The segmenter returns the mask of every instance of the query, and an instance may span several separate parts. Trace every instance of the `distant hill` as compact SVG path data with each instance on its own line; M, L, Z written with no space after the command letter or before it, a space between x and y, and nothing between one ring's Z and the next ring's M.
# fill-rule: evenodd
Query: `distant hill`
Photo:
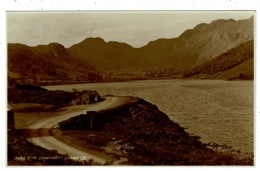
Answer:
M76 58L77 58L90 64L96 68L100 70L107 71L120 69L131 68L138 66L141 62L139 59L139 55L137 51L134 48L127 44L118 42L106 42L101 38L86 38L85 40L75 45L74 45L68 49L68 53Z
M234 48L205 63L190 70L186 71L185 75L184 73L184 78L192 77L192 75L194 79L194 76L201 78L205 78L226 79L253 79L254 77L254 40L251 40Z
M72 56L88 63L101 71L112 71L127 70L136 72L138 69L142 71L151 72L163 73L162 70L168 70L170 75L183 72L185 70L208 61L232 48L233 48L254 38L254 20L252 16L250 19L237 21L233 20L216 20L209 24L199 24L194 28L186 31L177 38L169 39L159 39L148 43L147 45L140 48L134 48L124 43L116 42L106 42L100 38L88 38L83 41L68 48L68 51Z
M28 80L36 82L39 81L43 82L47 82L51 80L56 82L73 81L88 81L95 80L100 78L99 73L92 67L85 63L82 63L67 53L67 51L62 45L55 43L51 43L48 45L41 45L34 47L30 47L25 45L19 44L8 44L8 76L23 81Z
M51 43L48 45L41 45L32 47L21 44L8 44L8 76L15 79L25 81L25 80L44 83L67 83L111 81L116 81L138 79L151 79L159 77L180 78L185 72L185 76L191 76L195 72L193 68L211 60L217 61L216 57L236 47L241 54L249 49L241 46L254 38L254 17L248 19L236 21L234 20L217 20L207 24L203 23L198 25L192 29L184 31L179 37L170 39L160 39L150 42L146 45L139 48L135 48L125 43L111 41L106 43L102 38L87 38L81 42L70 47L66 48L57 43ZM217 62L228 63L229 55L227 55ZM239 68L250 67L254 64L247 62ZM210 69L207 74L212 74Z

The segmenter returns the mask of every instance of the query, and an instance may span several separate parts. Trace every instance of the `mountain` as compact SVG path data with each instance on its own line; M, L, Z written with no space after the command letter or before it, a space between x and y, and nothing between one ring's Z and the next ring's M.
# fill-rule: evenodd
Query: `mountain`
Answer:
M202 23L191 29L185 31L178 37L170 39L160 39L150 42L146 45L139 48L135 48L125 43L112 41L106 42L101 38L87 38L79 43L67 48L57 43L51 43L47 45L41 45L33 47L21 44L8 44L8 77L24 81L31 80L45 84L48 83L65 83L112 81L139 79L150 79L160 77L180 78L185 73L186 77L193 72L204 73L197 68L204 68L207 62L212 63L210 65L228 62L232 58L227 54L220 58L221 54L230 53L229 50L238 48L239 53L247 52L248 48L244 48L243 44L254 39L254 17L248 19L236 21L231 19L229 20L217 20L208 24ZM252 70L253 62L252 55L249 61L245 60L245 64L239 63L241 66L234 62L226 69L231 71L229 67L234 67L233 75L238 72L237 70L247 67L252 67L245 70ZM212 74L210 69L208 75ZM244 77L243 72L241 76Z
M78 44L74 45L68 49L68 53L73 56L87 63L100 70L106 71L109 70L115 70L118 68L122 69L127 68L132 68L139 65L141 61L138 60L139 56L138 52L134 48L129 45L125 43L115 42L106 42L101 38L88 38Z
M184 77L185 78L192 77L192 75L194 79L194 76L201 78L205 78L226 79L253 79L254 77L254 40L251 40L234 48L226 52L207 62L203 63L203 64L185 72Z
M76 58L89 64L101 71L111 71L111 72L123 70L130 71L127 73L135 72L138 70L145 72L148 74L152 72L163 73L166 69L171 74L181 73L186 70L208 61L232 48L233 48L254 38L254 19L252 17L246 20L241 20L237 21L233 20L218 20L214 21L209 24L200 24L193 28L194 29L187 30L177 38L167 39L159 39L148 43L147 45L140 48L134 48L124 43L116 42L106 42L100 38L88 38L83 41L68 48L68 53Z
M54 81L74 81L89 81L98 79L100 77L98 72L92 67L85 63L82 63L67 53L67 50L61 45L57 43L51 43L48 45L40 45L35 47L31 47L26 45L20 44L8 44L8 76L12 78L13 77L16 79L23 80L23 81L32 79L35 81L47 82L51 80Z

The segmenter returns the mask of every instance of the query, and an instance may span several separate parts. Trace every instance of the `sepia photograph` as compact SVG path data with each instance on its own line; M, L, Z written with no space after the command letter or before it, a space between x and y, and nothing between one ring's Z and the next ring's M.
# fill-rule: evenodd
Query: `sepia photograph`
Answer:
M69 165L104 166L249 166L255 166L255 102L255 37L256 11L251 10L205 11L168 11L6 11L7 62L7 143L7 166L65 166Z

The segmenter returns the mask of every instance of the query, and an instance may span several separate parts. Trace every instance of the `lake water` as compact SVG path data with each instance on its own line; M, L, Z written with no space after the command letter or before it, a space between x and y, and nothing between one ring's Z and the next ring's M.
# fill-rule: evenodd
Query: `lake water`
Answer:
M51 90L61 90L72 91L72 87L80 91L85 89L96 90L102 95L131 96L135 96L140 97L158 106L159 109L168 115L171 120L178 123L183 127L189 128L185 130L201 137L201 141L206 143L213 142L220 144L225 144L243 152L254 152L254 81L233 81L211 80L149 80L145 81L120 82L116 83L95 83L71 85L61 85L45 87Z

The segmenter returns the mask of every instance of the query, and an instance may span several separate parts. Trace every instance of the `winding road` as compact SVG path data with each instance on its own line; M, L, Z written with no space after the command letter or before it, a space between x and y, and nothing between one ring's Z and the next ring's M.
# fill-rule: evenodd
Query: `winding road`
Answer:
M57 150L58 153L63 154L68 154L70 158L74 159L75 160L87 160L91 159L96 162L101 164L105 164L107 161L104 159L98 156L93 155L70 146L56 139L50 134L46 134L46 130L50 130L56 126L59 122L66 120L70 118L81 114L86 113L86 111L97 111L107 109L117 104L118 102L118 98L116 97L105 97L104 101L93 104L91 104L87 106L87 110L59 115L44 119L38 121L33 124L28 129L37 130L37 134L41 134L36 137L30 138L27 139L34 144L50 150Z

